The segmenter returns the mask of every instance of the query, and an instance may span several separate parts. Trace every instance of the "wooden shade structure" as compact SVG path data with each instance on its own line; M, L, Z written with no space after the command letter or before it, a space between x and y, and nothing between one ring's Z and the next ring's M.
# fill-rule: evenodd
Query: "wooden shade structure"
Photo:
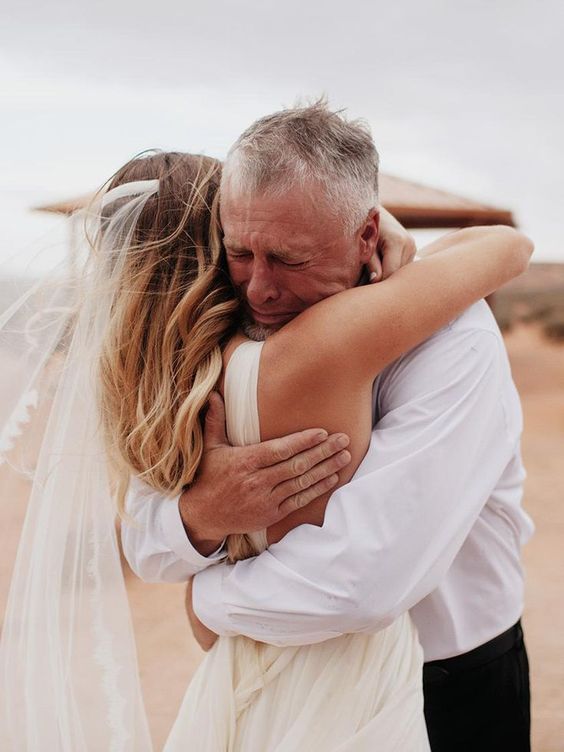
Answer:
M454 194L383 173L380 177L380 199L383 206L387 209L408 229L436 228L456 228L480 225L502 224L516 226L511 212L505 209L489 206ZM36 207L36 210L70 215L88 204L93 194L88 194L71 199L43 206Z
M504 225L516 226L512 213L508 210L483 204L451 193L383 173L380 177L380 198L382 205L396 217L406 228L413 229L436 228L458 228L479 225L506 224Z

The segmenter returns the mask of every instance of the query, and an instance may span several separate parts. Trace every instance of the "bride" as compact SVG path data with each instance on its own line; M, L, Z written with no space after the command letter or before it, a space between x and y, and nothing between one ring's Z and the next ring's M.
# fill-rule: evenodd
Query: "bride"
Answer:
M310 307L263 342L251 341L240 328L240 303L228 276L218 214L219 162L209 158L175 153L159 153L132 160L117 172L89 213L89 245L81 278L64 316L53 298L43 310L58 314L41 318L41 338L28 338L34 366L2 428L0 438L17 440L18 415L57 356L63 361L55 378L57 387L40 453L11 588L0 653L3 689L0 739L7 750L149 750L151 746L139 688L134 644L116 542L112 499L128 525L123 502L132 472L163 493L175 495L196 476L203 449L202 418L213 390L224 393L231 440L245 444L314 425L349 433L352 462L339 476L338 485L349 481L368 447L372 381L380 370L525 268L532 249L529 240L509 228L477 228L454 233L428 248L428 256L377 285L365 285L336 294ZM194 677L166 746L167 752L237 750L423 750L427 749L421 682L422 654L412 622L407 614L376 634L348 634L313 646L278 648L244 638L219 638ZM261 534L231 536L228 543L231 560L255 555L299 523L322 524L328 495ZM2 334L20 308L12 307L0 320ZM26 324L38 322L35 310Z

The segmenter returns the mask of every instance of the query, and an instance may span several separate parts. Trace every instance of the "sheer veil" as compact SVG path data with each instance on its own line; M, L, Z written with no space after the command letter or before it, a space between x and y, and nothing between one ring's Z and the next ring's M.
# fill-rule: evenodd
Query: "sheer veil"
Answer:
M77 268L71 277L61 266L48 277L40 280L0 314L0 357L2 364L0 418L0 463L8 461L31 479L31 490L11 582L0 647L0 749L11 750L144 752L152 748L140 689L135 644L116 536L115 513L100 427L95 378L97 358L122 265L137 220L148 198L158 192L158 179L125 183L101 195L78 219L82 226ZM30 466L31 448L38 440L28 420L42 407L48 415L36 461Z

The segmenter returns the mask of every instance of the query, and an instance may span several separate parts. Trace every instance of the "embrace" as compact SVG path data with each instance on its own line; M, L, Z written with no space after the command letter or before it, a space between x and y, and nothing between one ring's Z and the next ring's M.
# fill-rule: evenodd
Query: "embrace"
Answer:
M146 581L187 582L186 607L194 636L207 652L190 685L164 749L168 752L420 752L529 751L529 675L520 619L524 603L520 548L532 533L532 523L522 508L521 412L501 334L483 298L526 269L533 248L528 238L508 227L475 227L449 233L416 253L412 238L378 202L378 154L367 128L320 103L275 113L252 124L233 145L225 161L179 153L156 153L132 159L114 175L101 199L93 251L97 282L111 279L111 304L105 307L96 356L97 408L121 523L122 550L135 573Z

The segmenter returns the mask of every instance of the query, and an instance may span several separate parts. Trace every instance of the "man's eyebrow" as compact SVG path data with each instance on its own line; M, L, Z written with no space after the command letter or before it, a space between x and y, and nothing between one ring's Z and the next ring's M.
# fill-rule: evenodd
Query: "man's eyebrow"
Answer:
M272 247L267 251L267 255L283 261L295 262L298 261L305 261L309 257L310 253L305 249L293 249Z
M304 255L308 255L307 249L300 250L280 249L273 247L267 252L270 254L282 259L296 260L303 259ZM252 253L247 247L239 245L236 243L232 243L227 239L224 238L223 244L227 249L236 253Z
M227 247L231 250L238 252L250 252L248 251L250 250L243 246L241 246L235 243L230 242L229 239L224 238L223 241L224 246Z
M269 252L278 258L282 259L293 260L302 260L309 255L308 251L304 249L300 250L281 250L273 249Z

